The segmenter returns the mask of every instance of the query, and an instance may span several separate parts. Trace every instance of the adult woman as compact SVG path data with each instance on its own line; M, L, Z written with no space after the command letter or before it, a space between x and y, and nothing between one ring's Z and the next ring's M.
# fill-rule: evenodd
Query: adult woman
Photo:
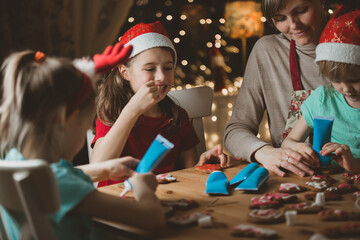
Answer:
M250 55L245 72L243 84L238 94L231 119L226 126L224 140L226 148L235 156L261 163L264 167L280 176L286 175L280 168L281 167L301 176L308 174L312 175L314 167L318 164L314 152L304 156L288 149L281 149L281 136L285 128L286 120L288 116L290 99L292 91L304 89L312 90L324 82L319 76L317 67L314 62L315 58L315 49L322 31L326 23L326 19L321 0L262 0L262 7L263 13L270 23L279 30L280 34L264 36L255 45ZM271 135L272 145L259 140L256 136L265 109L267 110Z

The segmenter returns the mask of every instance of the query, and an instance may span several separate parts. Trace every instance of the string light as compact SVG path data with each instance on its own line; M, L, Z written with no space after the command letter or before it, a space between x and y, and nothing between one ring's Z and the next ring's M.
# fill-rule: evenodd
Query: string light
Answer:
M227 106L228 108L232 109L233 105L232 103L228 103Z
M135 22L133 21L135 20L134 17L129 17L128 20L129 23Z
M232 117L230 116L232 116L232 111L228 111L228 116Z
M182 90L182 87L181 86L177 86L176 89L177 90Z
M207 44L206 44L208 48L212 48L213 47L213 43L211 42L207 42Z
M206 23L209 24L213 23L212 22L212 20L208 18L207 20L206 18Z
M200 70L205 71L207 67L204 65L200 65Z
M184 66L188 65L188 61L187 60L183 60L182 59L181 64Z
M176 37L175 39L174 37L174 43L179 43L180 42L180 38Z
M328 12L329 14L333 14L334 13L332 9L329 9Z
M214 123L215 122L217 121L217 116L212 116L211 119Z
M260 19L261 22L265 23L267 21L265 17L262 16Z
M162 16L162 12L156 12L155 16L158 18L161 18Z
M219 21L222 25L223 24L226 22L224 18L220 18Z
M170 21L173 19L172 15L167 15L166 18L169 22Z
M179 33L182 37L183 36L187 33L183 30L180 30Z
M216 104L214 103L212 103L212 111L215 111L216 109Z
M195 1L193 0L188 0L189 3L193 3Z
M228 94L228 90L226 89L222 89L222 94L225 96L229 95Z
M220 40L221 39L221 35L220 34L216 34L215 37L215 39Z
M181 21L182 20L186 20L187 18L187 16L183 14L180 16Z
M220 48L221 47L221 43L217 42L219 43L215 43L215 46L216 48Z

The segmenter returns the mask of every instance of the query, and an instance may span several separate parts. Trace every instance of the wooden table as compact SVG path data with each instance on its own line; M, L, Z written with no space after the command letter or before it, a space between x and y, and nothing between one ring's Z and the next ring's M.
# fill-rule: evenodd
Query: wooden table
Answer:
M287 182L301 184L305 185L305 183L310 177L301 178L288 173L286 177L279 177L270 173L270 177L267 181L261 188L259 192L246 193L242 191L235 191L231 188L229 196L210 196L205 193L205 184L209 174L200 173L194 168L171 172L171 174L177 178L177 182L166 184L160 184L157 189L156 194L160 200L178 200L182 198L195 200L201 205L197 208L185 211L177 211L174 215L182 215L200 211L210 211L213 221L220 224L216 227L212 228L201 228L198 226L182 229L178 229L167 227L161 239L238 239L240 238L231 236L231 231L236 225L244 223L251 224L247 219L247 216L250 211L250 199L255 196L260 196L267 192L277 192L280 184ZM308 239L314 233L326 227L339 226L346 223L345 221L329 222L321 221L316 214L298 214L296 218L296 224L292 226L287 226L286 223L270 224L254 224L257 226L276 230L282 239ZM357 211L352 197L352 193L343 194L343 200L327 202L325 208L334 209L339 209L351 211ZM223 170L229 181L249 163L242 163L239 165ZM123 189L117 184L100 188L99 191L118 196ZM308 192L297 194L299 201L306 201L303 195ZM107 222L110 225L124 229L123 225ZM332 175L332 177L340 181L342 174Z

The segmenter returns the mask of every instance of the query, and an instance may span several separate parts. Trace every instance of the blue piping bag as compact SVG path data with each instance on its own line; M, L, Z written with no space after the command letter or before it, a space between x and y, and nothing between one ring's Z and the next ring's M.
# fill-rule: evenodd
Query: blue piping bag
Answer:
M259 167L247 178L234 189L237 190L250 190L255 191L259 190L260 186L264 183L266 182L266 181L269 177L269 171L262 167Z
M155 169L168 153L174 146L174 145L162 136L163 135L158 134L148 149L138 165L136 169L136 172L141 173L146 173L151 172ZM132 189L132 185L131 184L127 179L124 183L124 189L120 195L121 197L125 195L126 193Z
M332 126L334 119L334 117L314 116L313 118L314 124L313 145L313 149L318 155L320 160L321 166L327 166L330 162L332 157L328 156L321 156L320 151L325 144L331 141L331 136Z
M229 183L229 185L233 185L239 183L243 181L251 175L259 166L257 163L253 162L249 164L243 169L233 178L231 180Z
M228 195L229 193L227 188L228 182L228 180L225 174L221 171L213 171L209 176L206 183L206 188L205 193L210 194L217 194Z

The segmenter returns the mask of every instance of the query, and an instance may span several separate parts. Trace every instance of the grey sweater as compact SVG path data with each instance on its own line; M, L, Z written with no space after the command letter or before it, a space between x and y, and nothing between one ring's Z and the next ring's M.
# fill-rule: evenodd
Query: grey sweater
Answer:
M290 43L289 39L282 34L276 35L268 35L263 37L257 41L249 57L245 71L243 83L238 93L231 118L225 127L224 142L227 149L235 156L251 161L252 154L261 147L267 144L256 137L261 120L266 108L268 113L269 125L272 144L275 147L280 147L280 142L281 136L284 130L289 109L291 92L293 91L290 72L289 61L289 53ZM307 90L312 90L325 82L319 75L318 68L314 61L316 44L310 44L304 46L296 45L300 68L300 76L303 87Z

